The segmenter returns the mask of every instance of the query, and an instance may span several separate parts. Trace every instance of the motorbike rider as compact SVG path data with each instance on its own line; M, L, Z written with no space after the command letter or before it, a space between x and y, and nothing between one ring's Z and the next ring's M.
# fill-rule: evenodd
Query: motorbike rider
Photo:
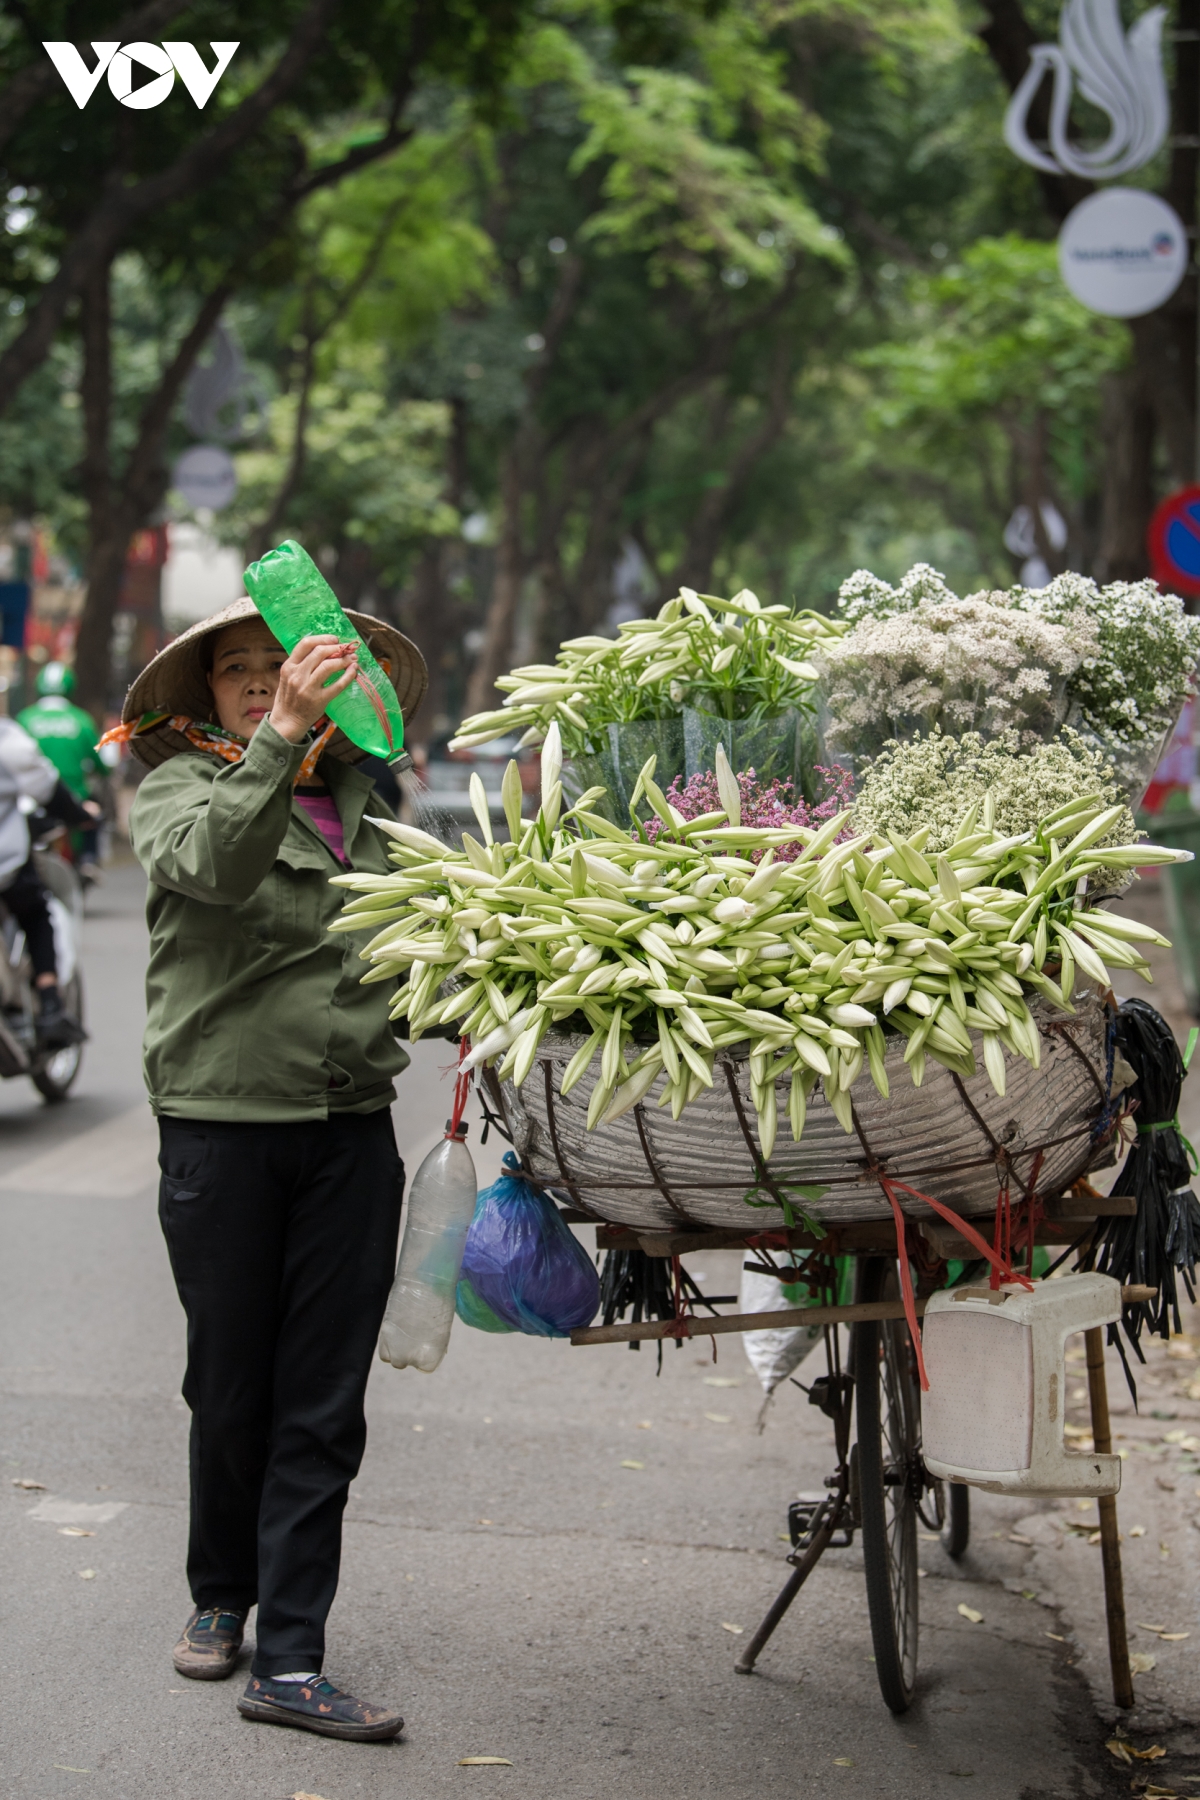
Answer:
M17 721L34 739L45 756L54 764L66 786L79 801L86 802L91 796L90 781L106 772L96 745L96 728L91 715L70 700L76 681L71 667L59 661L50 661L40 670L36 681L37 701L17 714ZM100 879L98 856L98 828L93 822L80 832L80 845L76 861L80 879L90 885Z
M66 786L54 764L41 751L35 741L15 720L0 716L0 900L24 932L34 970L38 1005L36 1027L39 1044L48 1049L64 1048L83 1039L83 1028L64 1009L59 988L53 927L48 905L48 896L33 859L28 813L36 807L72 828L89 828L99 820L102 810L90 800L81 804Z

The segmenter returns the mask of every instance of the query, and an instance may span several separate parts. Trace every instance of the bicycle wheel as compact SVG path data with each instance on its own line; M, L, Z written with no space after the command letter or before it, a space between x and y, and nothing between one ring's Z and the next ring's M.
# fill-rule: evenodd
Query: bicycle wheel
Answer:
M861 1322L854 1326L853 1364L856 1386L859 1502L868 1606L878 1679L885 1703L897 1715L909 1709L914 1693L918 1648L918 1564L917 1517L925 1479L920 1451L920 1395L913 1351L905 1321ZM899 1281L894 1263L886 1258L863 1258L858 1265L857 1299L876 1301L899 1297Z

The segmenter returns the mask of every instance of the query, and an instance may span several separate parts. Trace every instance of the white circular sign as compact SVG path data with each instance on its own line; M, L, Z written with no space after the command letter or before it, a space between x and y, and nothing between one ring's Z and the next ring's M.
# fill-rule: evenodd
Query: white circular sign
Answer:
M238 486L235 466L229 453L223 447L208 445L196 445L183 452L175 462L172 472L172 485L193 508L206 508L215 512L227 506L235 496Z
M1187 269L1189 256L1186 230L1175 210L1158 196L1141 190L1117 187L1094 193L1073 209L1064 222L1058 241L1060 271L1069 290L1090 310L1108 316L1124 318L1137 317L1158 308L1176 291Z

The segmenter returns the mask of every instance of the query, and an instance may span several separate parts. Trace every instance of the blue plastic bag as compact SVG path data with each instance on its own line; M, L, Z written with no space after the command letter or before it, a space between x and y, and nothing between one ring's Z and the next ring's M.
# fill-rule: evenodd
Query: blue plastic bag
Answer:
M520 1176L518 1159L509 1151L502 1161L507 1173L479 1194L468 1235L456 1297L457 1314L466 1324L488 1331L517 1331L540 1336L563 1336L591 1322L599 1306L599 1279L594 1266L550 1199L537 1192Z

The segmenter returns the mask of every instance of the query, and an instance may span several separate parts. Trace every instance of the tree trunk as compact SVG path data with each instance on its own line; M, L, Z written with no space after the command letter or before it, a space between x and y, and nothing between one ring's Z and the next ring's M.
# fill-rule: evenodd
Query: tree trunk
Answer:
M1136 368L1106 378L1104 393L1103 432L1107 448L1099 546L1094 567L1095 578L1101 582L1137 580L1146 573L1146 534L1154 504L1152 461L1155 425L1154 412Z
M709 489L694 515L680 569L683 582L701 592L712 592L714 566L731 512L762 457L778 441L789 419L792 388L792 359L790 346L784 341L777 345L769 376L768 393L761 418L732 457L722 486Z
M461 643L471 612L454 584L454 576L466 577L466 555L461 535L429 537L420 553L409 588L401 598L400 625L420 648L429 669L429 685L419 716L419 735L426 743L459 721L450 712L461 696L457 681L452 695L450 677L461 674L465 662ZM461 515L464 508L467 477L467 405L461 397L451 400L451 426L447 448L444 499Z
M110 268L107 264L93 272L85 287L81 302L83 358L81 394L86 444L80 477L88 510L88 537L85 574L86 596L76 647L77 700L101 723L106 709L110 658L110 641L127 544L118 520L111 468L112 342Z
M223 283L205 298L193 323L144 408L135 444L121 477L113 475L111 438L112 338L109 267L89 277L82 304L84 359L82 382L85 440L82 479L89 512L86 595L76 647L77 701L102 722L107 706L111 664L111 639L127 551L134 533L147 523L162 501L168 479L163 452L171 414L185 381L228 298L229 288Z
M494 708L498 701L494 683L509 665L519 598L526 571L522 523L523 486L521 449L519 441L506 451L501 466L500 489L502 521L492 595L486 616L484 641L468 681L465 708L467 715Z
M250 535L245 551L248 562L256 561L272 548L289 505L302 480L307 460L307 433L310 411L317 338L311 320L311 308L306 305L306 321L291 451L284 475L265 518Z

